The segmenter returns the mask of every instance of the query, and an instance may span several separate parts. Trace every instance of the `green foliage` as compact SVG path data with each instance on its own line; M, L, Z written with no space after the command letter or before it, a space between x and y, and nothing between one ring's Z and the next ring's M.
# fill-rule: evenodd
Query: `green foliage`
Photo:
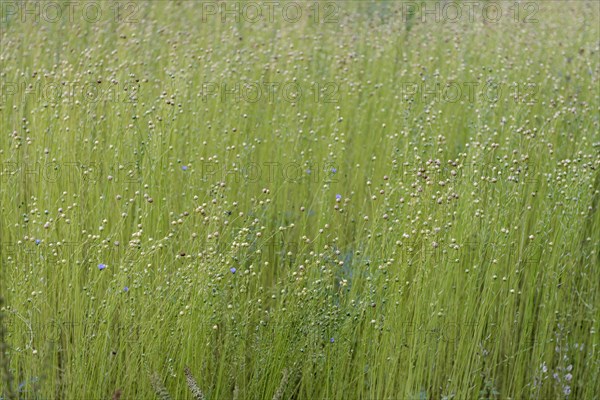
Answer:
M2 398L98 398L315 399L417 399L592 398L599 393L598 318L600 219L598 48L600 10L597 1L502 3L502 20L425 21L419 10L403 10L407 2L335 2L306 3L297 22L277 8L272 19L226 18L208 2L152 1L131 3L97 2L103 9L96 22L92 7L83 19L79 2L72 18L34 18L4 4L0 30L0 262Z

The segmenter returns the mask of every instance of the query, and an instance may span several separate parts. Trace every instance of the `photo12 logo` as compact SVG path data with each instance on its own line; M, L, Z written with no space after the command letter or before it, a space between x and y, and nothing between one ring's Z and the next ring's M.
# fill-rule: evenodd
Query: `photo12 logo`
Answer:
M446 82L434 81L430 82L426 81L405 81L399 83L397 87L400 93L401 100L404 102L427 102L434 101L444 103L474 103L481 102L494 103L504 100L510 100L516 103L537 103L536 99L539 89L537 84L529 82L515 82L508 84L489 81L484 83L475 81L450 81Z
M140 176L138 172L138 165L134 162L125 162L122 164L105 164L94 162L66 161L32 162L27 163L22 162L5 161L0 166L0 187L8 188L12 185L20 185L26 182L37 184L44 182L47 183L68 183L83 184L96 183L108 180L117 182L136 183L140 182Z
M294 80L282 82L254 82L250 81L240 82L206 82L202 84L200 95L204 103L214 99L221 102L250 103L254 103L263 102L268 104L279 102L296 103L304 101L319 103L338 103L340 100L340 85L334 82L313 82L307 85L304 85L294 79Z
M107 354L116 355L121 343L126 346L137 344L142 338L145 328L139 321L123 322L115 322L76 320L64 320L56 318L51 318L46 321L29 321L8 311L5 321L5 334L9 339L7 344L9 349L14 352L13 357L22 354L31 344L31 334L36 337L37 346L43 347L59 343L66 337L76 337L82 341L95 340L95 336L86 337L85 332L102 332L109 333L114 339L114 344L102 342ZM127 291L119 290L123 295L127 295Z
M417 163L405 162L398 165L397 172L400 176L411 175L415 175L425 180L432 180L436 181L449 179L454 180L470 180L473 182L483 181L491 183L502 182L507 182L531 184L536 184L540 181L541 173L537 165L528 162L516 164L501 162L494 162L490 163L482 162L467 162L463 161L459 163L454 161L443 163L438 160L431 160L426 163Z
M503 20L510 20L519 23L538 23L539 21L536 17L539 10L539 6L538 2L531 1L521 2L505 2L484 0L486 1L401 1L401 15L405 23L414 20L424 23L447 23L470 22L497 23Z
M17 262L24 265L36 263L51 262L72 262L77 261L79 252L81 245L79 242L73 241L52 242L46 243L42 240L31 237L29 240L9 241L0 242L0 261L4 263Z
M330 164L313 165L309 167L301 163L291 162L284 163L267 161L244 163L228 166L212 161L203 161L200 165L200 173L203 180L214 180L226 182L263 183L265 184L274 182L305 183L311 182L316 183L334 183L338 181L337 174L337 169L334 165Z
M531 243L524 245L513 242L498 242L482 241L475 239L465 241L461 243L447 243L427 242L405 237L397 241L398 250L395 257L401 262L410 263L423 263L428 264L434 262L448 263L475 262L486 264L495 264L499 261L521 265L537 265L541 260L543 249L538 243Z
M296 23L301 21L305 21L317 23L339 23L340 2L328 1L321 2L317 1L309 2L271 1L211 1L209 2L199 2L198 6L200 10L201 18L201 22L205 23L214 20L224 23L229 22L243 22L251 24L262 22L277 22Z
M0 22L5 23L15 22L26 23L75 23L79 22L92 23L97 23L110 20L123 23L139 23L138 15L140 4L136 2L90 1L21 1L0 1Z
M35 103L60 104L93 104L102 102L117 103L133 103L137 102L140 86L138 82L133 81L120 83L116 81L108 82L98 80L98 81L82 83L80 82L28 82L24 81L10 82L2 82L0 85L0 105L11 101L20 103L30 100Z

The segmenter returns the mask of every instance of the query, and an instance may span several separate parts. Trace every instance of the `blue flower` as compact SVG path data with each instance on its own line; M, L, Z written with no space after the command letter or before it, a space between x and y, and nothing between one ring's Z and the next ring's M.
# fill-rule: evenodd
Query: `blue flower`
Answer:
M563 389L563 393L567 396L569 396L571 392L571 387L569 386L565 386Z
M237 268L234 267L230 268L231 273L234 274L235 274L237 270L235 269Z
M336 200L341 200L342 199L342 195L340 194L336 194Z
M33 378L29 380L29 382L27 380L23 382L21 382L18 386L18 393L29 393L29 391L24 390L24 389L27 384L28 383L30 383L34 384L40 380L36 377ZM0 397L1 400L3 398L1 397Z
M185 171L189 168L185 165L183 167L182 165L182 170Z
M125 286L123 290L125 291L123 292L128 292L129 290L128 286Z
M35 241L36 245L38 245L42 242L41 241L40 239L36 239Z
M101 270L105 269L107 266L105 264L101 263L99 264L98 265L98 269Z
M336 173L337 171L338 170L334 167L332 167L331 170L332 173Z
M332 338L330 338L330 342L333 343L335 342L335 340L332 336Z

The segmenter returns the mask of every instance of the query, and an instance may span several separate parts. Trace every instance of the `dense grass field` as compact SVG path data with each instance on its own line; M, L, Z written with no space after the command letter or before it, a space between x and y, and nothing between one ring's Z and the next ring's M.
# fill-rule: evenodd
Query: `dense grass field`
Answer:
M0 394L1 399L393 399L600 399L600 213L600 3L593 1L468 2L350 1L293 2L109 1L17 2L0 1L0 293L1 303Z

